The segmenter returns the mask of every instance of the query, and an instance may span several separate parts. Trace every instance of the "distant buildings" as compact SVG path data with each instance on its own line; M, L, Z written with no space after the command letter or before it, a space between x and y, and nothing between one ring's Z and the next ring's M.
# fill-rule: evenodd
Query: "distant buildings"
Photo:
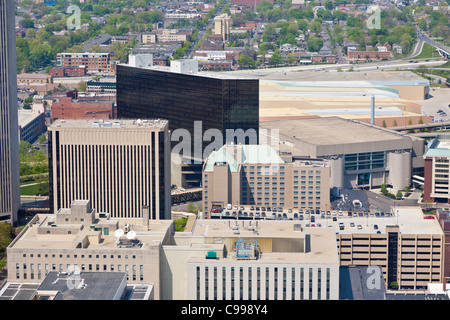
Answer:
M143 214L143 208L148 206L150 218L157 219L165 219L171 216L170 180L170 139L167 121L149 120L122 120L118 121L94 120L82 120L58 119L48 128L49 160L49 166L50 204L52 212L56 212L61 208L68 208L73 200L83 198L88 199L97 207L99 212L108 212L113 217L141 218Z
M217 35L221 35L223 41L227 41L229 40L231 24L231 18L225 13L214 18L214 34Z
M53 67L49 69L49 75L53 77L53 78L58 77L82 77L86 75L86 68L83 64L79 66L67 67Z
M53 98L51 113L52 122L58 119L115 119L117 114L115 103L114 104L115 96L107 96L103 95L95 96L80 96L75 98L68 96L59 96L59 95Z
M347 57L349 61L362 60L375 60L390 59L391 57L391 52L389 51L357 51L351 48L348 49Z
M103 74L107 75L110 70L110 53L91 53L88 52L84 53L57 53L57 66L62 67L73 67L86 66L86 74Z
M251 7L255 8L263 2L265 0L233 0L232 3L234 5L244 6L247 7ZM273 4L273 0L267 0L272 4Z
M27 73L17 74L17 89L20 91L24 91L35 92L40 95L44 95L51 91L55 89L58 85L53 82L53 77L48 74Z
M194 30L190 29L183 28L185 29L159 29L149 32L143 33L141 37L141 43L145 44L166 43L179 42L183 43L190 40L190 36Z
M45 113L38 113L31 110L19 110L18 118L20 139L21 140L31 143L35 142L38 137L46 131L45 118Z
M19 161L19 148L18 125L16 68L15 29L15 2L12 0L8 0L0 2L0 221L6 221L14 225L18 222L18 211L20 204Z

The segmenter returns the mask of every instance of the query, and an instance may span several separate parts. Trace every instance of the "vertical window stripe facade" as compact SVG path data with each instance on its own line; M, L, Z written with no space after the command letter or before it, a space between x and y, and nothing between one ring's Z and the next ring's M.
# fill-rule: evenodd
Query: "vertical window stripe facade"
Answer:
M267 265L239 265L215 266L200 264L190 267L195 269L195 276L190 279L195 279L195 285L192 281L188 285L188 293L191 299L204 300L324 300L337 299L335 292L338 285L337 279L332 279L332 272L334 276L339 272L336 267L298 265L291 264Z
M16 61L15 34L14 27L15 23L14 18L15 2L12 0L0 1L0 221L8 221L14 224L17 220L17 212L20 202L19 171L19 159L18 148L19 150L18 125L17 96Z
M68 208L73 200L82 199L90 200L94 208L99 212L106 212L117 218L142 218L142 208L147 205L150 209L150 219L162 218L170 214L170 161L170 144L167 125L142 128L135 127L109 128L91 128L85 125L85 120L78 121L72 120L71 124L65 127L66 122L60 123L60 128L56 125L49 128L50 162L51 169L50 180L52 195L52 203L54 212L61 208Z

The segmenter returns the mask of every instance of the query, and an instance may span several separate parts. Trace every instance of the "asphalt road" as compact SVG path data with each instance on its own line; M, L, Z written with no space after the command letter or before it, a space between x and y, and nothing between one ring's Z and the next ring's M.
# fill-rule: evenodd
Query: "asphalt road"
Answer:
M419 200L407 198L403 200L395 200L384 196L375 192L371 191L366 192L371 211L376 212L378 207L378 211L384 212L389 211L391 207L396 206L417 206Z

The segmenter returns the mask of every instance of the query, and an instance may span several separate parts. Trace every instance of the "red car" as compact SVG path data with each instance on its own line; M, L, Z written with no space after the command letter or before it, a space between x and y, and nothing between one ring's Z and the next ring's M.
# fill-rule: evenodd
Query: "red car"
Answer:
M221 213L222 211L222 209L220 208L216 208L211 211L214 213Z
M434 219L434 216L424 216L424 219Z

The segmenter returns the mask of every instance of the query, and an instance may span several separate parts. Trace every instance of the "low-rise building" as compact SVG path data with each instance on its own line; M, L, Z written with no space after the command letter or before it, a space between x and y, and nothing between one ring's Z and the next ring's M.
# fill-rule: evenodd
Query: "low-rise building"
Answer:
M46 131L45 118L45 113L38 113L31 110L18 110L19 130L19 134L20 140L26 141L32 143L42 134Z
M192 30L167 29L157 29L150 32L143 33L141 37L141 43L146 44L164 43L179 42L184 43L185 41L189 41Z
M94 53L87 52L85 53L57 53L57 66L68 67L73 67L86 66L86 74L103 74L107 75L110 70L110 53Z
M327 161L310 159L302 160L291 159L287 160L282 159L275 149L268 145L225 145L221 149L212 152L205 161L203 168L203 208L205 213L210 213L214 207L220 207L248 205L264 206L269 207L299 208L323 211L330 209L330 168Z
M78 66L68 67L53 67L49 69L49 75L55 78L56 77L82 77L86 75L86 67L82 65Z
M370 125L366 123L344 119L339 117L320 117L308 119L268 121L262 123L261 127L271 132L276 132L282 142L292 144L293 155L325 159L329 161L331 169L330 183L332 188L372 188L387 184L392 186L394 190L401 190L410 185L412 176L423 171L424 164L423 160L424 140L403 134L384 128Z
M112 119L117 117L117 111L112 97L110 95L110 100L92 99L79 99L75 99L65 96L67 97L54 97L52 104L51 113L52 121L59 119Z
M238 222L211 220L196 220L196 216L190 216L183 232L174 232L174 224L172 220L149 219L148 215L138 219L130 218L111 218L108 213L98 212L92 208L88 200L74 200L69 208L60 209L54 214L37 214L8 247L8 282L22 283L40 283L55 273L62 273L71 268L79 270L80 274L104 272L111 273L125 273L129 285L148 285L153 287L152 295L155 300L216 299L236 299L335 300L339 299L339 258L337 254L335 233L332 228L305 228L303 223L296 221L280 221Z

